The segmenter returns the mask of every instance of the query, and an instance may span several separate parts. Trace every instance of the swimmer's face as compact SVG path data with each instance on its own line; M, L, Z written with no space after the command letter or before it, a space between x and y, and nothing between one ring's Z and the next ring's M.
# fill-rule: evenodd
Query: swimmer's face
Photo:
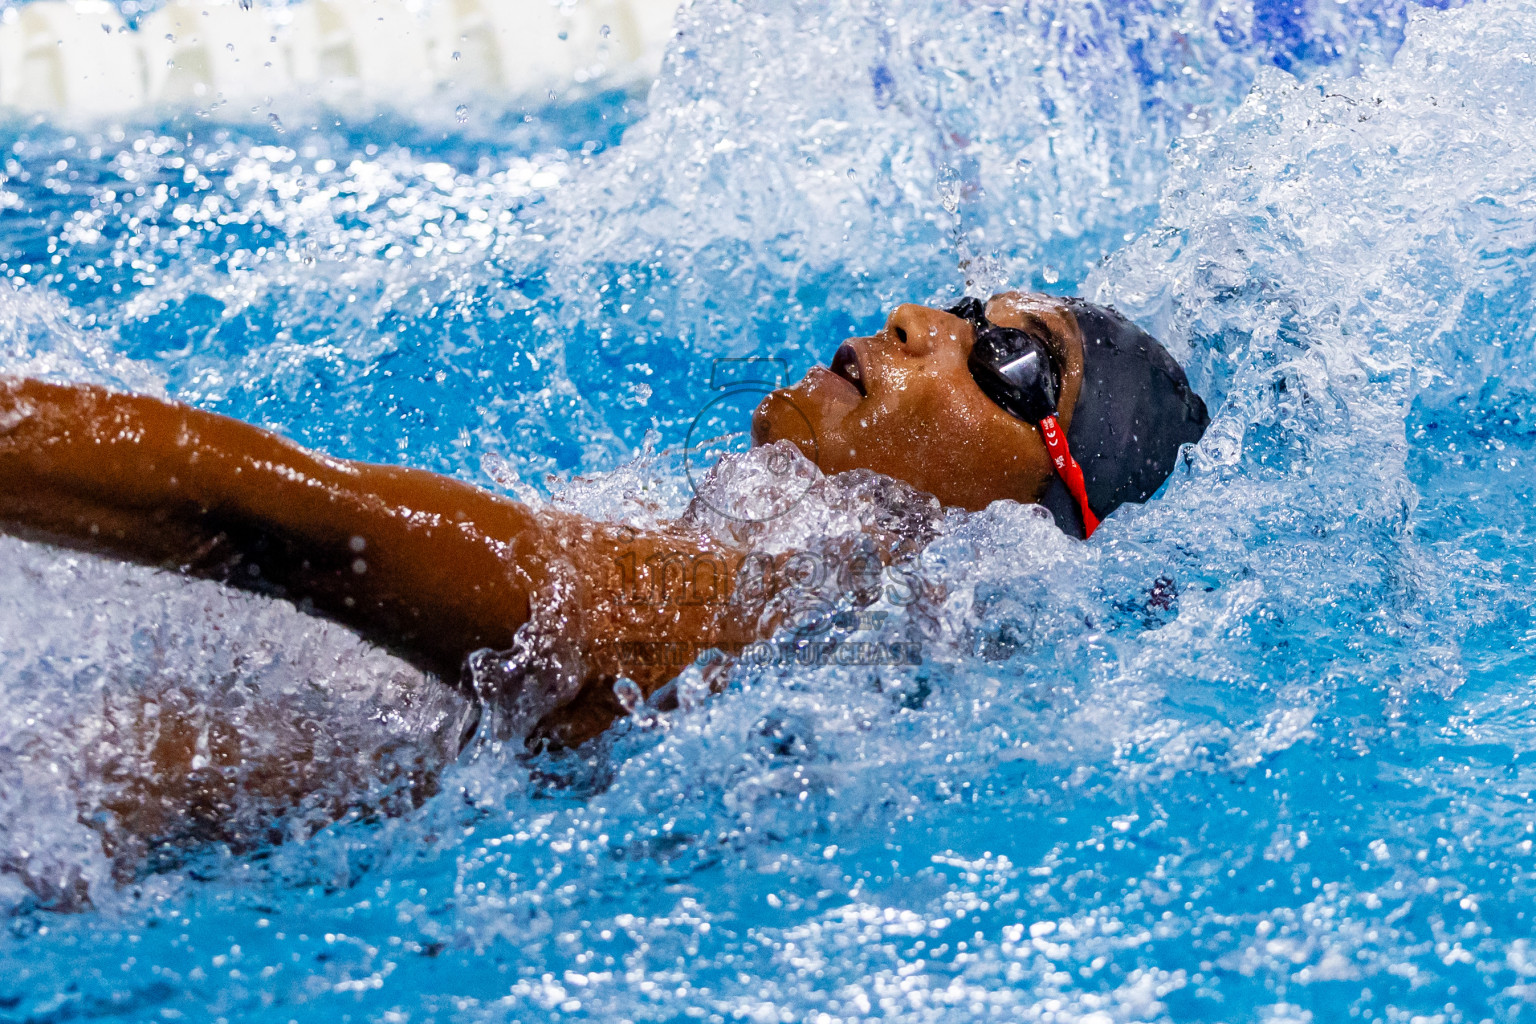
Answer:
M752 434L755 445L789 440L828 474L864 467L897 478L932 494L945 504L976 510L1002 498L1028 502L1038 500L1052 476L1051 462L1035 426L1013 418L984 395L966 366L975 337L971 323L941 310L917 305L901 305L890 314L883 329L871 337L850 339L839 348L830 367L815 367L796 386L775 391L760 404L753 416ZM996 325L1022 328L1046 337L1053 357L1063 369L1059 419L1066 428L1081 385L1082 343L1074 317L1060 301L1044 296L1009 293L989 300L986 316Z

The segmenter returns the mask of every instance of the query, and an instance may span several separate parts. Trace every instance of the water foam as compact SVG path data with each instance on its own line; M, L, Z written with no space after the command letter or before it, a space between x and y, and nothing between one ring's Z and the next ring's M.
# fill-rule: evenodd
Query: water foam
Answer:
M4 812L0 816L0 897L7 912L33 906L76 910L132 897L162 900L175 887L158 881L142 892L118 886L218 847L244 853L283 839L301 839L341 816L399 813L435 790L438 770L455 752L473 710L461 696L335 626L302 614L292 606L165 574L5 538L0 616L6 624L3 657L7 701L1 733Z

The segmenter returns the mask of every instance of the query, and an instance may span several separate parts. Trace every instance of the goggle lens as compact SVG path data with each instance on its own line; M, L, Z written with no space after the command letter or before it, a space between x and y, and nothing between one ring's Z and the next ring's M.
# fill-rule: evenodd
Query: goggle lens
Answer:
M1056 412L1058 400L1058 379L1048 349L1041 339L1023 330L994 325L986 319L984 305L977 299L968 297L947 311L972 323L976 337L968 363L971 374L983 392L1008 413L1027 422L1036 423Z

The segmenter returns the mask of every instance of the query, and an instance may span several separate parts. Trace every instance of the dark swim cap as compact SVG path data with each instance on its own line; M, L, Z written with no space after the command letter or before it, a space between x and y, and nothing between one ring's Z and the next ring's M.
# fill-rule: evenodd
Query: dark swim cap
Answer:
M1084 343L1084 377L1066 438L1085 475L1089 504L1101 520L1124 502L1146 502L1166 480L1173 468L1181 445L1198 441L1210 421L1204 402L1190 387L1184 371L1158 342L1114 310L1073 298L1063 300L1076 320ZM1041 500L1063 531L1081 538L1084 530L1074 501L1060 477L1054 475Z

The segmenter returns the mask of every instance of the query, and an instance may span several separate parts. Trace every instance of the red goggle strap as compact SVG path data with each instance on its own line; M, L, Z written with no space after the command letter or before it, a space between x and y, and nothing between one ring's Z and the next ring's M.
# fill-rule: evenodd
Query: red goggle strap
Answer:
M1056 417L1052 415L1041 420L1038 425L1056 471L1077 503L1084 525L1085 537L1090 537L1099 525L1099 520L1094 514L1089 504L1083 471L1072 455L1064 432L1060 427Z

